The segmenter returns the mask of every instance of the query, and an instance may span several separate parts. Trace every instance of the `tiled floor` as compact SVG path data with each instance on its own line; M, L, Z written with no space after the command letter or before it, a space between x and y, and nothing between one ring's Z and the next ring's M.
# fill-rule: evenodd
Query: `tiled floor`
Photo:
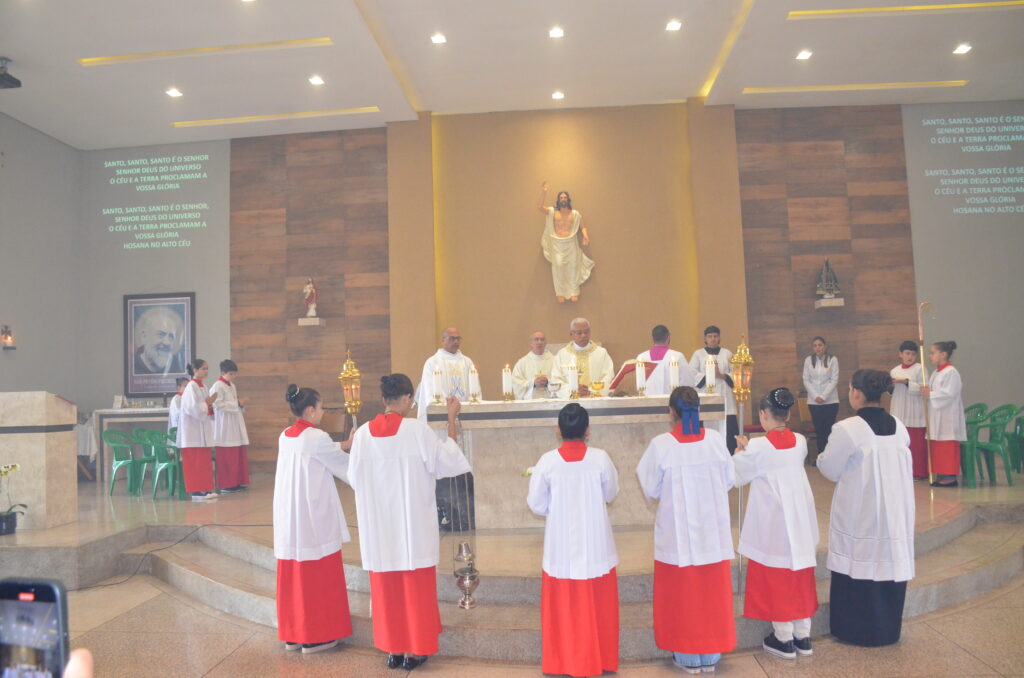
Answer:
M345 647L315 655L285 652L271 629L226 615L180 595L173 588L149 576L138 576L123 584L70 593L72 646L89 648L95 655L97 678L148 676L244 676L345 677L402 676L403 672L388 671L383 665L383 654L368 649ZM901 643L885 648L867 649L844 645L826 637L815 640L815 657L787 661L769 657L758 651L726 655L719 667L718 676L759 677L809 676L814 678L924 676L1024 676L1024 643L1020 643L1020 627L1024 617L1024 575L1002 588L964 604L905 622ZM462 678L523 678L542 675L538 666L435 657L415 673ZM628 678L653 678L683 675L666 661L621 666L618 675Z

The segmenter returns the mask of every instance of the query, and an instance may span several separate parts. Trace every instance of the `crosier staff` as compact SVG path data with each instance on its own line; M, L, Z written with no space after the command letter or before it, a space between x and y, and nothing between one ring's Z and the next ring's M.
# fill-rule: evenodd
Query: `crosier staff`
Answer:
M925 365L925 348L923 322L923 318L925 311L932 311L932 303L926 301L919 304L918 315L919 345L919 361L921 366L922 376L922 383L927 386L928 382L928 377ZM922 397L924 412L926 434L925 437L926 455L928 467L929 485L934 482L934 477L932 467L932 459L930 447L930 427L928 411L928 397Z

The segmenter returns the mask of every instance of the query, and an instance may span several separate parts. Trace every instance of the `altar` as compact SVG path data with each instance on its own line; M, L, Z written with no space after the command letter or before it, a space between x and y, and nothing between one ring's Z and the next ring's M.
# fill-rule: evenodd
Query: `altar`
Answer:
M475 489L475 528L480 530L535 528L543 527L545 519L532 513L526 503L529 479L524 473L535 464L544 453L558 447L557 416L568 401L543 399L524 401L464 403L459 417L460 443L472 466ZM589 445L606 450L613 461L619 474L620 494L608 507L612 526L642 526L654 524L655 507L647 504L634 471L653 436L669 431L669 416L666 396L584 398L576 401L588 410L591 429ZM702 421L719 421L725 418L723 397L719 394L700 394ZM446 415L444 405L431 405L428 410L428 423L438 431L445 430Z

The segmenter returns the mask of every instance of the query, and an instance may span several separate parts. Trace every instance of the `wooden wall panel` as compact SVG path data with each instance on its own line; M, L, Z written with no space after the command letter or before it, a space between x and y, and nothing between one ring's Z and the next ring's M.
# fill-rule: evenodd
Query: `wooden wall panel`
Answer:
M841 364L841 395L846 413L845 388L852 373L861 366L888 370L895 362L899 342L916 337L915 285L901 119L899 106L743 110L736 113L751 350L757 363L754 387L755 395L780 384L801 392L801 368L813 335L824 335ZM822 263L827 256L838 274L846 307L814 310L815 287Z
M373 398L380 376L390 371L386 138L384 129L363 130L238 139L231 143L231 303L232 357L240 366L238 385L240 396L251 398L246 417L250 439L249 458L253 461L275 461L278 435L292 418L282 396L289 382L319 389L327 406L340 406L342 399L337 377L349 348L363 373L364 391ZM319 291L318 312L327 327L299 327L296 320L306 314L301 289L311 275ZM380 408L373 402L364 407L363 418Z

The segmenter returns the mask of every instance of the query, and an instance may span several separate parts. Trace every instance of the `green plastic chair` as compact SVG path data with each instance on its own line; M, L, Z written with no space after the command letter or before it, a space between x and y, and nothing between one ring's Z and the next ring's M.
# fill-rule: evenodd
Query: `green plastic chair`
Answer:
M138 494L139 490L137 486L137 467L131 439L122 431L112 429L104 431L101 436L102 440L111 449L113 456L111 464L109 495L113 494L117 471L121 468L126 468L127 494Z
M138 469L138 488L140 495L144 486L147 469L154 466L156 462L156 457L154 451L154 434L160 434L162 443L163 432L142 428L134 428L130 440L142 450L135 455Z
M976 403L964 409L967 435L967 439L961 447L961 467L965 483L968 488L976 488L976 472L983 476L982 462L978 450L978 446L982 422L989 418L988 405L983 403Z
M154 466L153 479L152 498L156 499L158 488L163 473L163 484L168 490L171 497L176 497L180 500L186 499L180 453L177 447L166 441L166 434L158 431L153 431L150 436L153 443L154 455L156 459Z
M979 460L983 455L988 471L990 483L994 484L998 481L995 466L995 454L999 455L1003 460L1008 486L1013 484L1011 471L1012 467L1009 456L1008 441L1006 433L1006 428L1010 421L1021 412L1016 405L1008 404L999 407L991 411L979 428L989 430L989 439L984 442L978 442Z

